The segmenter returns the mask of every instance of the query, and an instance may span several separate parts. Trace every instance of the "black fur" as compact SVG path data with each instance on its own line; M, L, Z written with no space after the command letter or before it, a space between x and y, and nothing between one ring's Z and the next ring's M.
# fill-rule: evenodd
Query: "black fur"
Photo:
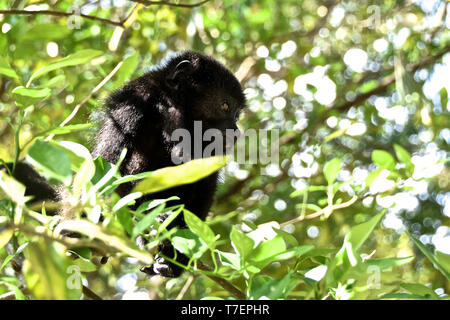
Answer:
M31 200L32 203L39 203L43 201L51 201L55 202L59 200L58 195L54 188L28 164L23 162L18 162L14 172L13 177L24 185L26 186L25 195L28 196L34 196ZM13 163L8 163L7 165L9 170L12 171L13 169ZM0 165L0 170L5 168L5 165Z
M236 124L237 117L246 104L245 97L239 82L227 68L212 58L195 52L188 51L171 58L167 62L129 83L111 95L106 104L104 121L95 141L93 156L100 155L109 162L116 163L123 148L128 148L128 153L120 168L122 175L134 174L174 165L171 159L171 152L176 143L170 140L172 132L179 128L187 129L193 137L193 125L196 120L202 121L203 130L214 128L224 131L228 129L237 129ZM136 205L151 199L166 198L173 195L179 196L186 208L204 220L212 204L217 184L218 175L215 173L197 182L178 187L141 198ZM175 277L181 275L182 269L159 258L162 262L145 269L147 273ZM164 243L159 248L166 256L173 257L174 251L170 244ZM128 194L133 186L133 182L121 186L117 191L121 196ZM171 226L186 227L183 218L180 214ZM177 252L177 261L186 262L186 257ZM225 112L221 106L225 101L230 108Z

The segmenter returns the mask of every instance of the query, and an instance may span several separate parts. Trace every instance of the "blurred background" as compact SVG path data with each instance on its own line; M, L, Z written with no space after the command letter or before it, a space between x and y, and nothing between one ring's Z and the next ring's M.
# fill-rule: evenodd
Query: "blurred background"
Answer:
M100 50L102 54L87 63L44 75L33 85L37 88L50 88L52 96L26 109L20 140L25 141L35 133L58 125L81 103L81 107L72 123L85 123L96 120L96 112L108 95L126 81L144 73L171 53L187 49L196 50L214 56L232 70L241 82L248 100L248 107L238 123L241 129L279 129L280 164L227 164L210 217L235 212L234 217L213 225L214 232L227 235L233 224L248 232L251 225L274 221L282 223L327 205L326 182L322 169L326 162L336 157L343 163L336 180L340 183L337 197L345 201L356 195L359 199L351 206L335 211L329 216L287 225L283 228L301 243L326 248L339 248L350 226L363 222L383 210L387 210L381 224L361 249L375 258L416 256L415 260L381 276L387 285L403 280L425 284L439 295L450 292L450 283L413 244L403 231L407 230L429 248L450 254L450 169L448 164L450 129L448 93L450 89L450 5L447 1L391 0L381 1L245 0L175 1L169 6L148 1L102 0L64 1L0 0L0 10L17 10L0 14L0 54L3 66L7 63L16 71L17 77L8 76L0 70L0 117L14 117L18 107L13 103L11 90L28 79L40 67L84 49ZM101 269L86 276L91 288L105 298L174 299L189 275L171 280L156 278L149 279L139 272L137 262L131 259L111 260ZM14 133L5 121L0 121L0 158L10 162L14 156ZM194 299L212 293L206 279L197 278L186 297ZM78 142L90 148L95 128L57 138ZM122 60L124 65L111 79L92 92ZM21 10L33 11L76 12L75 15L25 13ZM272 275L284 274L283 266L276 263L269 268Z

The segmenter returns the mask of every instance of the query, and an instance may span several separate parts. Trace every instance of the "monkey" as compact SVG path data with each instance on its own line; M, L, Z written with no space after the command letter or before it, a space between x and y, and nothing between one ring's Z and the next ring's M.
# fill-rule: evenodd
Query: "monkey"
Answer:
M126 147L127 153L119 168L121 175L132 175L174 165L174 159L181 157L189 160L199 156L193 153L180 155L176 148L177 143L171 139L174 132L179 129L184 129L190 133L191 145L195 145L194 125L200 121L203 133L209 129L217 129L227 139L228 131L239 132L236 123L242 110L246 107L247 102L242 88L237 78L221 63L209 56L193 51L185 51L169 58L138 78L131 80L108 97L101 112L102 116L100 128L94 139L92 154L94 158L98 156L111 163L117 163L122 150ZM177 202L204 221L212 205L218 182L218 173L216 172L198 181L144 196L136 200L133 209L148 200L168 198L175 195L181 199ZM35 196L35 200L46 200L61 201L61 195L46 182L32 167L25 163L18 162L14 176L27 187L27 193ZM184 269L168 261L163 257L176 258L177 263L186 264L189 258L175 250L169 241L163 241L159 245L154 264L140 270L151 276L179 277ZM115 191L122 197L130 193L137 180L120 185ZM187 228L182 213L168 227ZM161 223L168 215L157 217ZM207 143L201 140L200 144L203 149ZM223 139L225 149L229 147L225 142L230 140Z
M111 163L116 163L122 150L126 147L128 151L120 167L121 175L132 175L174 165L173 160L176 144L171 138L176 129L186 129L194 140L194 123L200 120L203 132L209 129L217 129L226 137L228 130L238 131L236 123L241 112L246 107L246 98L238 79L222 64L213 58L197 52L185 51L174 56L138 78L129 82L112 94L106 101L103 118L103 123L96 137L92 153L94 157L99 155ZM175 195L180 198L179 202L204 221L213 202L218 180L217 172L196 182L145 196L138 199L135 207L148 200L166 198ZM177 277L183 272L182 268L166 260L161 255L156 255L154 264L140 270L150 275L161 275L167 277ZM167 240L159 244L159 252L170 258L174 258L175 250ZM131 191L136 182L130 182L119 186L116 192L123 197ZM169 227L187 228L182 215L178 215ZM176 261L185 264L189 259L176 251ZM192 159L197 156L193 153L181 156ZM206 143L201 142L202 149Z

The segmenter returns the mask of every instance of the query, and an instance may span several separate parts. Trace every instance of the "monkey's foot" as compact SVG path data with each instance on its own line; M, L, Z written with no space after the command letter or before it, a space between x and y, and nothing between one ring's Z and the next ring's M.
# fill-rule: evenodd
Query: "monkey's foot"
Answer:
M178 265L175 264L167 260L162 256L156 253L155 258L155 262L150 266L142 268L139 270L151 276L156 275L160 275L166 277L175 278L180 276L184 269ZM175 260L179 263L183 265L187 265L189 258L180 252L175 250L171 243L167 239L159 244L158 248L160 254Z
M163 223L173 212L172 211L168 211L168 212L163 213L157 216L156 219L159 223Z
M151 265L148 267L143 267L139 270L151 276L158 275L171 278L176 278L180 276L184 269L172 263L157 255L155 257L155 263Z

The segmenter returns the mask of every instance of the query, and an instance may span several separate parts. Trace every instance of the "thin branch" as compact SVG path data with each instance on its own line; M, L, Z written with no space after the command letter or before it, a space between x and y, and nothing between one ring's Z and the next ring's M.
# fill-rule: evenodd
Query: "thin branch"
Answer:
M131 0L131 1L142 4L145 6L156 5L165 5L175 7L191 8L200 6L210 1L211 0L205 0L195 3L191 4L173 3L175 2L165 1L159 1L141 0Z
M63 127L74 118L83 105L85 105L93 96L96 93L111 79L120 68L122 66L123 62L122 60L95 88L94 88L88 96L84 99L74 108L72 112L59 126L59 127ZM51 140L54 136L54 134L51 134L44 140L47 141Z
M190 275L182 289L180 291L176 298L176 300L182 300L184 296L188 291L193 283L195 279L195 277L194 275Z
M54 11L50 10L17 10L13 9L11 10L0 10L0 14L9 15L42 15L40 14L48 15L64 17L74 16L78 16L85 19L93 20L97 21L116 26L123 27L122 22L113 21L111 20L94 16L73 12Z
M6 293L5 293L1 295L0 296L0 301L5 300L16 300L16 296L15 291L11 291Z
M340 204L330 205L312 214L304 216L300 216L291 220L284 222L280 224L280 228L282 228L288 225L293 224L304 221L305 220L309 220L317 218L324 214L329 214L336 210L343 208L348 207L355 203L358 198L357 196L354 196L348 201Z
M83 285L82 290L83 294L88 298L91 300L103 300L103 299L87 287Z
M139 8L143 6L142 5L138 3L136 3L125 18L121 21L121 23L125 28L127 25L127 23L130 18L136 13L137 13L138 9L141 9ZM132 19L131 23L128 23L128 27L135 19L136 18Z

